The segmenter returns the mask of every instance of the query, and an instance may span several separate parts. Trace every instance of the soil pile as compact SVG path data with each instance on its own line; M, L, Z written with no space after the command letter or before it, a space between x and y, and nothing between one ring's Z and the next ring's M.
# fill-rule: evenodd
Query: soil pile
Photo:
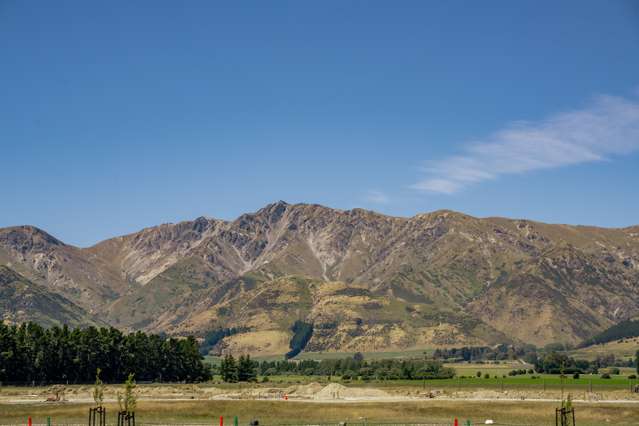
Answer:
M323 389L323 387L321 384L314 382L308 384L295 386L290 387L286 389L284 393L294 397L309 398L313 397Z
M314 395L314 399L323 400L355 399L362 399L389 398L389 394L379 389L369 388L351 388L335 383L330 383Z

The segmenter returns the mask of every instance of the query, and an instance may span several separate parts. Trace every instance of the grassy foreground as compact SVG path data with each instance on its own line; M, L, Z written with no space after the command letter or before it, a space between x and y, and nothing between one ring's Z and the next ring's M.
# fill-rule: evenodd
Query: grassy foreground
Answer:
M454 416L464 420L469 419L475 424L483 423L485 419L492 419L500 423L535 425L553 425L555 403L520 401L522 402L442 401L434 400L414 402L315 403L286 401L210 401L140 402L136 414L136 422L185 423L191 422L215 424L220 414L227 419L227 424L232 424L232 416L239 415L240 425L246 425L251 419L259 419L262 424L334 422L344 421L354 423L362 423L364 417L369 422L442 422L452 423ZM34 423L44 423L47 416L51 416L53 424L60 423L85 422L89 404L16 404L12 405L0 405L0 423L26 423L27 416L32 416ZM639 405L629 404L575 404L579 426L610 425L639 425ZM110 422L117 408L114 404L107 404Z

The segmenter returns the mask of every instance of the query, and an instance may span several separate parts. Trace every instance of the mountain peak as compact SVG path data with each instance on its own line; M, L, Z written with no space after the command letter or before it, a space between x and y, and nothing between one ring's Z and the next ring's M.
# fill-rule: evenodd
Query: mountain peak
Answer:
M259 210L272 211L279 210L288 208L288 207L292 205L282 200L281 200L268 204L261 209Z
M264 207L258 211L255 215L258 216L266 216L271 224L279 221L286 211L291 205L281 200L274 203L269 204Z
M15 248L29 249L34 247L57 246L66 246L63 242L37 227L29 225L21 225L23 226L18 226L0 229L0 243Z

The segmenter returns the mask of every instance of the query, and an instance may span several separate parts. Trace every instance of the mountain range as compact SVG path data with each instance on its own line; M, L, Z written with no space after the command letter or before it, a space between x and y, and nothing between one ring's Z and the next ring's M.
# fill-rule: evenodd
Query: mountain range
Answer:
M298 320L314 325L306 351L379 351L465 345L489 345L499 343L579 343L617 323L639 316L639 226L618 229L552 224L501 218L477 218L445 209L408 218L388 216L361 209L339 210L311 204L289 204L280 201L231 221L204 218L147 228L135 233L106 240L86 249L68 245L32 225L0 229L0 316L7 322L34 320L47 325L62 323L77 325L109 324L121 329L203 336L210 330L236 327L240 332L224 339L216 350L243 351L259 354L283 354L289 350L293 324Z

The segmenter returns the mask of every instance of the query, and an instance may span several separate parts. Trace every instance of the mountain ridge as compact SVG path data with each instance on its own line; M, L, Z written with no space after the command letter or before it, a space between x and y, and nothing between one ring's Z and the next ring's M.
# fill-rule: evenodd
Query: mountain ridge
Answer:
M557 224L498 217L478 218L446 209L407 217L394 217L363 209L339 210L315 204L290 204L280 201L228 221L205 217L147 228L134 233L108 239L86 248L78 248L34 231L34 227L0 228L0 264L13 265L30 277L114 325L129 329L201 334L213 328L252 324L252 332L225 339L224 344L231 348L251 347L258 352L282 350L293 320L304 319L318 324L308 347L320 350L359 349L465 343L489 343L504 340L543 344L563 339L574 344L616 323L639 313L639 226L612 228ZM248 344L250 333L256 338L280 343ZM326 311L340 318L335 326L329 320ZM289 307L277 300L289 300Z

